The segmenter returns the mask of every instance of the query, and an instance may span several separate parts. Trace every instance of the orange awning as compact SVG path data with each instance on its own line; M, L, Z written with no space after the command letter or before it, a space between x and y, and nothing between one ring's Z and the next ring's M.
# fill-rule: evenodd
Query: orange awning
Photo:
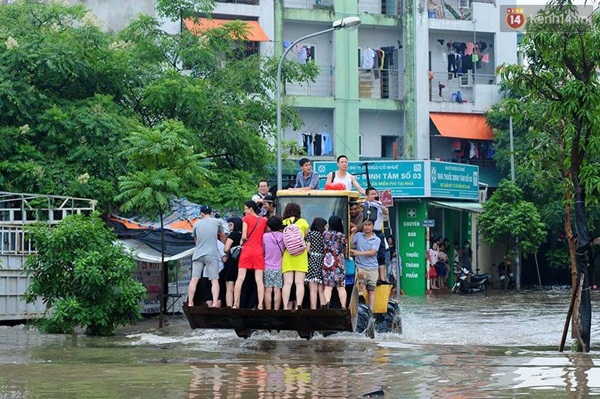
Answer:
M187 28L192 34L197 35L207 30L220 27L228 22L232 22L233 20L199 18L195 21L191 19L184 19L184 22ZM245 23L247 27L247 41L266 42L270 41L270 40L257 21L240 21Z
M492 130L487 123L485 115L479 114L447 113L430 113L430 117L441 136L452 138L483 140L493 140L493 134Z

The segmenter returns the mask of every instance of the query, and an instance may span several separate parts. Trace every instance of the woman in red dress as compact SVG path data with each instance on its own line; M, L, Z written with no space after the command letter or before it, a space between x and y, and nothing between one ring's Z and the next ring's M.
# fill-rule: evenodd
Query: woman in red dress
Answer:
M257 205L254 201L250 200L244 204L244 209L245 215L242 219L242 236L241 241L243 245L239 259L238 270L238 276L234 288L234 299L233 308L239 308L241 292L248 268L254 270L258 297L258 309L263 309L264 289L263 276L264 266L263 235L267 226L266 219L257 215L260 211Z

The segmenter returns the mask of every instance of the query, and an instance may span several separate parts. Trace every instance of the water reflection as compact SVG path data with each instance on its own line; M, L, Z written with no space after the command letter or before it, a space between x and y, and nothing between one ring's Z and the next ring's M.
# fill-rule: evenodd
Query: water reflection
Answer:
M243 366L227 365L212 365L196 364L190 365L193 374L187 398L191 399L212 397L217 399L222 398L241 399L250 398L268 399L309 398L347 398L353 391L351 383L356 377L350 375L349 369L344 366L333 368L315 365L297 366L284 364Z
M405 298L402 303L404 335L379 334L374 341L348 332L325 337L318 335L311 341L300 340L295 333L259 333L247 340L238 339L231 331L191 330L185 319L170 318L168 327L160 332L151 321L114 338L92 338L81 336L50 336L16 327L0 327L0 398L227 398L312 398L359 398L368 393L383 391L386 398L513 398L523 396L530 398L585 398L600 394L600 313L593 314L592 347L596 350L589 354L558 353L557 349L569 301L569 291L460 297ZM593 292L593 302L599 304L597 292Z

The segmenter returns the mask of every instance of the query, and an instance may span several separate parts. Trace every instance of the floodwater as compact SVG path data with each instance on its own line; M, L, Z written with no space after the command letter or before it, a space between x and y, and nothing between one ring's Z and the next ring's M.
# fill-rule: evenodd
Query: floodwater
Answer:
M592 353L580 354L570 352L570 334L564 354L557 351L571 295L565 288L539 292L525 292L521 294L494 292L487 295L454 296L448 295L401 299L404 334L378 334L374 340L355 334L347 333L315 338L309 341L298 339L296 333L259 333L247 340L239 339L230 331L192 330L182 316L168 317L168 327L159 332L156 319L146 320L136 326L121 329L116 337L98 338L79 336L43 335L21 327L0 327L0 398L266 398L361 398L366 394L378 392L388 398L585 398L600 394L600 292L593 292Z

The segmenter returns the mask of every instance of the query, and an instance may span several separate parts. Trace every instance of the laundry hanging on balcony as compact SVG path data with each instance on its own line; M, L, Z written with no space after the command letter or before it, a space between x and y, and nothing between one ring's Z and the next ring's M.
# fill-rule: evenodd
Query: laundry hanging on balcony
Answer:
M298 140L299 146L305 151L306 155L313 156L320 156L331 155L333 152L333 144L331 140L331 135L328 133L299 133Z

